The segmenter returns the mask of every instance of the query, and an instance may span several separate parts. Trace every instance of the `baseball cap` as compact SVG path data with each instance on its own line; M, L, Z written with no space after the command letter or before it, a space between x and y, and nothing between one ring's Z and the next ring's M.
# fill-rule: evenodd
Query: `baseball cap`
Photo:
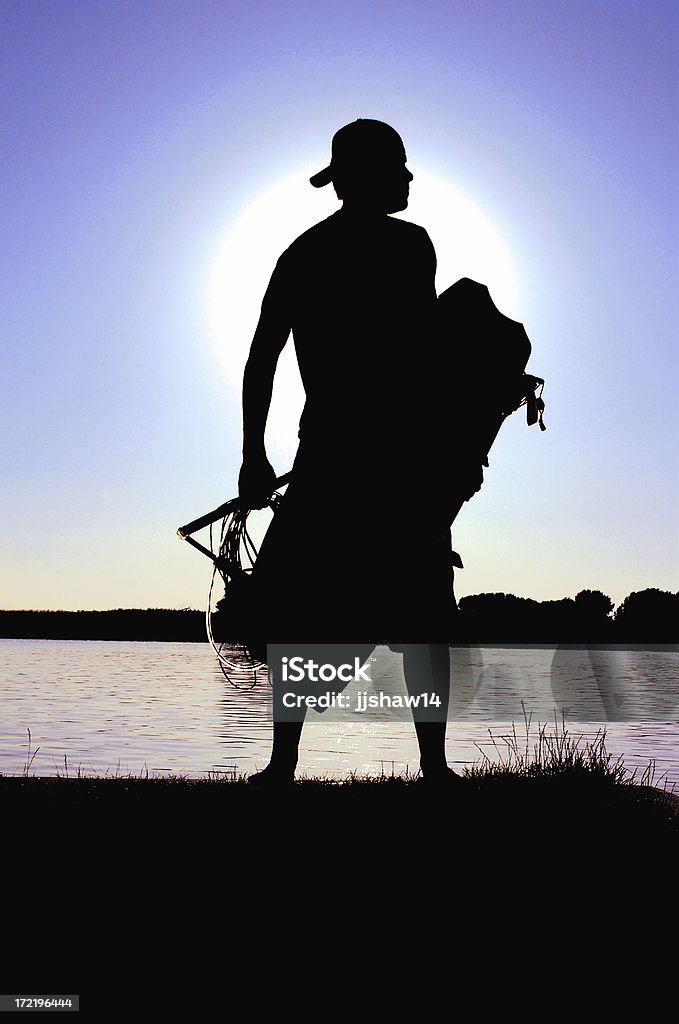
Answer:
M405 160L405 148L399 133L389 125L379 120L359 118L338 130L332 138L331 163L309 179L311 184L318 189L333 181L336 173L354 169L372 163L382 163L386 159L396 157Z

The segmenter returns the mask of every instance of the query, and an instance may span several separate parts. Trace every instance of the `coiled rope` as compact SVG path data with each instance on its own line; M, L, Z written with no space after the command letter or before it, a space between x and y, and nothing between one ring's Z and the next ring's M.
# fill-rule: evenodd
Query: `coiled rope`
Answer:
M238 647L239 653L234 661L233 644L217 641L214 636L212 619L214 613L212 609L215 586L218 576L224 584L226 598L232 588L237 589L247 586L247 580L252 573L258 553L258 549L249 532L247 522L252 510L239 507L227 513L221 522L218 546L215 551L213 536L213 524L210 524L210 550L213 556L213 569L208 592L206 611L206 631L209 642L216 655L221 672L227 681L236 689L251 689L256 686L261 672L268 672L262 663L253 658L245 645ZM242 676L245 666L251 674L251 682L246 686L238 685L232 675ZM267 502L274 515L282 496L275 491ZM228 648L230 652L229 657L223 652Z

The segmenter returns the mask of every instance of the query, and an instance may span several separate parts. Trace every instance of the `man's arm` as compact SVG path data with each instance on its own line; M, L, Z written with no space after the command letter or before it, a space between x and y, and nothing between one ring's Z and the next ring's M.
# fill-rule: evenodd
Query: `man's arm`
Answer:
M291 327L286 294L279 263L273 275L263 301L259 321L254 335L244 373L243 386L243 461L239 476L239 496L249 508L263 508L275 488L276 474L266 455L264 435L272 394L274 376L279 356L288 338Z

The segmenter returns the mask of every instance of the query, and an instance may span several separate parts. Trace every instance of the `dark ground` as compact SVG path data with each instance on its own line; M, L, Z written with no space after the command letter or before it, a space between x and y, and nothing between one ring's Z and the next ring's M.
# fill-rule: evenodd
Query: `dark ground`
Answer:
M251 1009L272 997L279 1007L310 999L310 982L321 985L325 1008L339 997L365 1000L365 981L383 1010L395 1003L448 999L469 977L457 967L460 951L480 969L474 999L496 984L497 970L514 956L525 975L514 982L523 988L546 969L552 985L564 978L563 944L587 977L605 951L662 945L660 926L674 892L679 849L679 799L646 787L619 784L576 772L545 779L481 778L442 793L402 779L337 785L308 781L279 792L260 792L241 782L0 777L0 806L3 828L3 981L10 991L77 992L95 1020L108 1020L107 1007L116 1007L115 1019L223 1020L239 994Z
M135 838L154 848L169 833L176 833L174 844L190 842L196 848L209 836L224 849L236 849L246 836L253 840L283 832L290 843L312 837L316 846L329 843L328 854L351 846L358 837L416 847L425 843L444 844L453 832L473 833L477 841L534 851L552 842L577 848L580 844L613 843L621 850L627 845L677 844L679 840L679 798L659 789L632 784L619 784L585 771L574 770L548 777L491 776L467 780L444 790L428 787L422 781L385 777L381 780L335 783L303 779L288 789L261 792L241 781L170 779L0 777L0 802L3 820L12 835L52 840L57 833L64 848L76 848L99 831L107 833L110 841L101 844L102 857Z

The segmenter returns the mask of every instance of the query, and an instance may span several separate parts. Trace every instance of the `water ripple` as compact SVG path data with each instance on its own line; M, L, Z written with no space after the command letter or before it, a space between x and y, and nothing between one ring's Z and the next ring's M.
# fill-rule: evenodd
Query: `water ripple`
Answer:
M0 640L0 773L21 774L29 764L34 775L143 773L202 775L257 770L267 762L271 739L268 682L262 677L253 690L246 669L233 675L240 689L226 682L208 644ZM553 722L560 691L578 704L579 718L567 724L572 735L592 736L605 724L609 752L640 773L655 760L657 781L663 777L679 788L679 715L672 703L677 691L677 654L662 652L557 652L482 648L453 651L453 713L448 732L448 759L459 766L480 760L480 748L494 757L489 729L497 736L522 720L524 707L535 721ZM323 715L311 714L303 733L300 772L339 777L349 772L417 771L418 755L412 722L402 715L386 721L368 711L360 720L343 721L331 711ZM628 700L633 699L639 721L608 721L600 677L602 672ZM400 657L381 648L376 679L386 692L404 692Z

